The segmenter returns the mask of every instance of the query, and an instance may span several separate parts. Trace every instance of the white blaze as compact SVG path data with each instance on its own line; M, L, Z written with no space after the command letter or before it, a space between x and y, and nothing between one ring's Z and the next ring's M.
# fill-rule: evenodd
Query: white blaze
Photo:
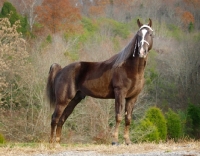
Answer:
M146 28L145 30L144 28L142 31L142 41L141 39L142 45L141 45L142 47L145 41L148 45L148 43L147 40L146 42L144 38L147 32Z
M142 32L142 38L141 43L140 56L144 57L145 55L145 49L143 47L144 43L147 43L149 46L149 44L144 38L147 32L147 31L148 30L144 29L140 32Z

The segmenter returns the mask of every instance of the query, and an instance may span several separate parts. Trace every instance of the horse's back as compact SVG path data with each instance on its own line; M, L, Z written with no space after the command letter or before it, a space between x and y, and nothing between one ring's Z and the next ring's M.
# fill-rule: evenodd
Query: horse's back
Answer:
M77 91L81 91L84 95L86 95L98 98L114 98L114 96L113 89L111 80L112 82L113 71L112 66L110 63L100 62L75 62L64 67L58 74L56 78L56 83L55 87L57 96L59 96L62 101L66 99L66 98L70 98L70 99L74 97Z
M86 95L98 98L114 98L114 94L112 84L113 71L112 64L103 62L81 62L81 68L79 74L80 74L78 78L78 86L80 90L81 91L85 93Z

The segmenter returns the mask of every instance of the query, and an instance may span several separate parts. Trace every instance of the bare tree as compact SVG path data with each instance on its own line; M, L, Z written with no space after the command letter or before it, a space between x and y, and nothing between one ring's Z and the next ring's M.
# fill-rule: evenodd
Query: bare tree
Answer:
M35 25L37 14L35 10L35 9L39 4L40 6L43 0L9 0L13 5L14 3L14 5L20 13L21 14L27 17L30 28L31 33L33 29L33 27L34 23Z

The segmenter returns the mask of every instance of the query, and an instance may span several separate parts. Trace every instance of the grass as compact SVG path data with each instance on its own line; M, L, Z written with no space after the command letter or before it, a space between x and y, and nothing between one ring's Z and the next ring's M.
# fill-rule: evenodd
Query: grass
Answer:
M193 152L200 153L200 142L198 141L183 141L176 143L173 141L169 141L165 143L154 144L156 143L145 143L133 144L128 146L123 144L118 146L107 145L103 144L102 145L88 144L63 144L62 143L60 147L53 147L48 143L8 143L0 146L0 155L8 156L21 155L28 155L47 154L53 154L60 153L68 151L85 152L90 151L94 151L101 154L113 154L134 153L141 153L158 152L162 152L166 153L173 152Z

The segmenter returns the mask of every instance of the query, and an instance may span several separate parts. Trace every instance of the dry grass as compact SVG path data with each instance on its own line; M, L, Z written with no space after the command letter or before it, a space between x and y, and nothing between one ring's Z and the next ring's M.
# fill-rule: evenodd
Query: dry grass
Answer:
M124 145L115 146L107 145L103 145L83 144L66 144L59 147L55 148L50 147L50 145L46 143L36 144L18 144L20 143L12 144L7 144L3 146L0 147L0 155L8 156L21 155L27 155L48 154L52 154L70 151L76 151L81 152L94 151L101 154L112 154L133 153L139 153L160 152L191 152L200 153L200 142L198 141L182 141L178 143L172 142L174 141L170 141L166 143L153 144L155 143L149 143L133 144L128 146Z

